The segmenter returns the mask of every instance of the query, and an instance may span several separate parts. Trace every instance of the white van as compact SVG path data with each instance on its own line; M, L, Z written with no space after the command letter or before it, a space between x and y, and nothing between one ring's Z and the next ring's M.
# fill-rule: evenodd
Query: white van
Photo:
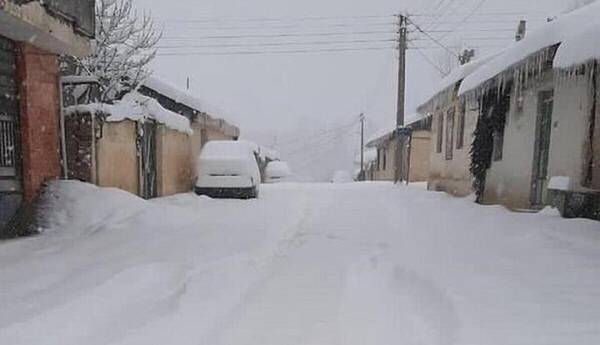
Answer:
M198 176L195 187L196 194L217 198L257 198L259 193L259 187L261 178L256 155L252 147L248 143L236 141L210 141L204 147L199 157L197 170Z

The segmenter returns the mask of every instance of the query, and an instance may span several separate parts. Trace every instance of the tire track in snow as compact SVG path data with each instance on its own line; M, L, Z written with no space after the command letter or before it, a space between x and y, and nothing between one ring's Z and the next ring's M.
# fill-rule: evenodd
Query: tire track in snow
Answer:
M341 320L342 344L347 345L382 344L393 344L399 339L406 339L408 344L448 345L456 343L460 324L451 300L442 289L429 280L398 265L384 261L382 252L363 259L351 267L348 271L341 312Z

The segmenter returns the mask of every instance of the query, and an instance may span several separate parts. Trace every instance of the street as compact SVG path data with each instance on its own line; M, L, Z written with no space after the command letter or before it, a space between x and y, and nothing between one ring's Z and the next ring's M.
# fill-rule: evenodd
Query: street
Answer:
M51 186L54 213L43 235L0 243L0 344L210 344L214 345L421 344L591 344L600 343L600 234L597 221L563 219L549 211L539 214L513 213L499 206L482 206L441 193L428 192L421 186L394 186L388 183L304 184L263 185L258 201L214 200L187 194L147 201L114 189L102 189L77 182L59 182Z

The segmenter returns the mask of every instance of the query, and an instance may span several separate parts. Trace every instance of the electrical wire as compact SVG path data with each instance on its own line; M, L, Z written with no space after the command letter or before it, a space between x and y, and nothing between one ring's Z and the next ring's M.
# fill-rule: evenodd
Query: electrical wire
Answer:
M440 74L444 74L446 72L439 66L430 58L418 47L410 47L413 49L417 51L424 59L427 63L435 68Z
M437 39L424 30L417 24L413 22L410 18L407 18L408 22L410 22L418 31L422 33L426 36L432 41L438 45L450 54L454 56L459 57L458 55L447 47Z
M291 42L273 42L251 43L242 43L197 45L181 45L159 46L156 48L160 50L165 49L203 48L222 48L245 47L251 47L290 46L330 45L349 44L375 43L386 42L396 42L396 39L384 39L380 40L348 40L326 41Z
M388 34L394 34L394 31L349 31L347 32L331 32L309 33L292 33L272 34L228 35L205 36L185 37L163 37L162 39L167 41L180 40L184 41L191 40L216 39L233 39L256 38L271 38L294 37L318 37L333 36L356 35Z
M157 56L217 56L240 55L268 55L291 54L325 53L342 52L378 51L387 50L393 50L398 49L395 47L364 47L360 48L335 48L321 49L289 50L259 51L242 51L220 52L184 52L162 53L157 53Z

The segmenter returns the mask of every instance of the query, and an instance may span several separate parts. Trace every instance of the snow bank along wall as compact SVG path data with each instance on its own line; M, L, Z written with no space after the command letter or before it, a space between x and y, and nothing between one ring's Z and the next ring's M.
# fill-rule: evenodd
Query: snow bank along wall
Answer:
M29 2L6 0L0 3L0 237L15 236L26 232L27 223L33 218L28 213L43 184L58 177L60 173L59 144L59 115L58 54L67 54L82 56L89 52L89 42L94 33L94 1L83 1L76 6L83 12L76 14L67 10L58 12L57 4L43 4L37 0ZM91 27L83 27L83 23L91 23Z

